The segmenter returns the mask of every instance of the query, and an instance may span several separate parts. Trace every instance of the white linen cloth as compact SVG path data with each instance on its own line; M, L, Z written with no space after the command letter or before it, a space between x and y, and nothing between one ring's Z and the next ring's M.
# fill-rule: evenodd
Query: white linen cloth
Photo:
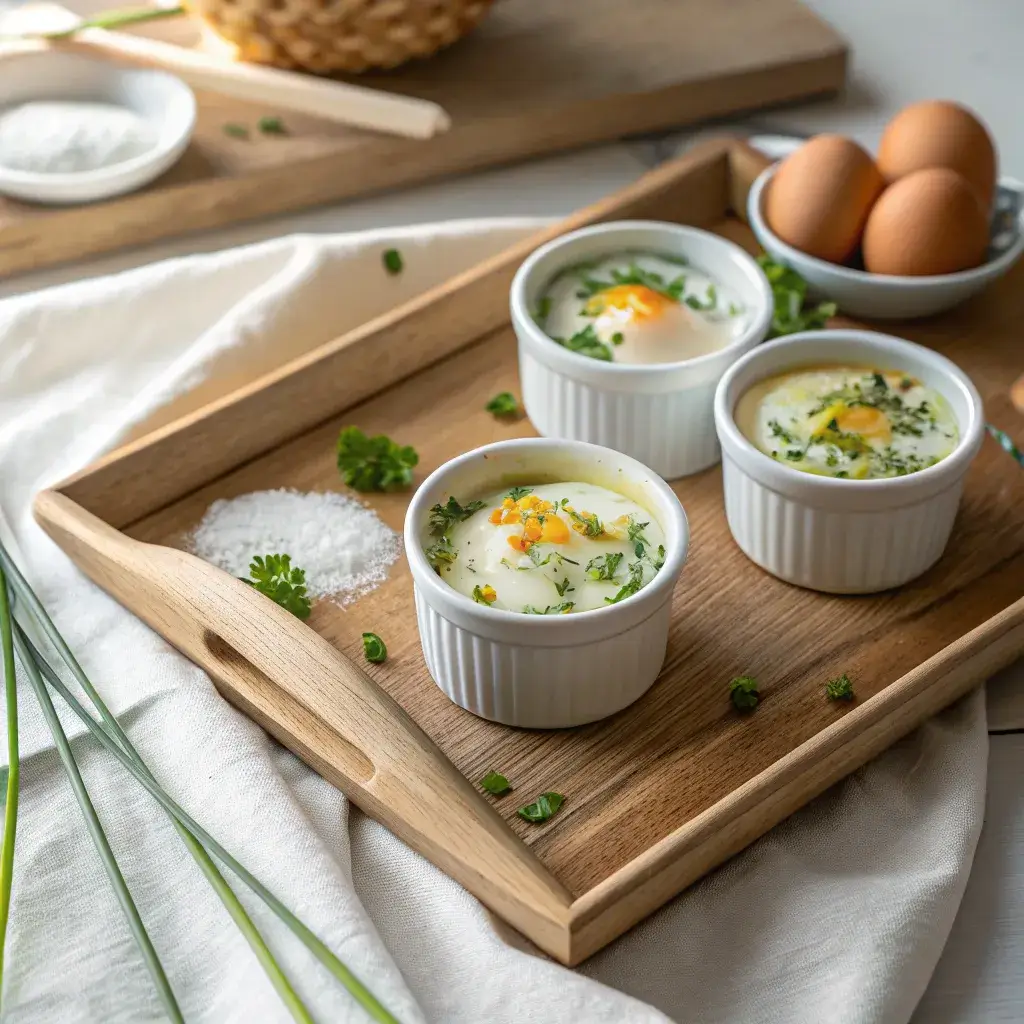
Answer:
M451 880L346 803L346 799L219 698L206 676L85 579L31 521L31 497L143 428L162 423L440 280L537 227L537 222L503 220L341 236L295 236L247 248L166 262L108 278L78 283L0 302L0 512L38 594L162 784L318 933L402 1021L478 1024L592 1022L774 1022L866 1024L907 1022L934 968L958 907L981 826L988 752L982 695L965 700L822 797L574 972L539 956ZM160 1005L99 863L31 692L21 680L22 792L2 1009L8 1022L136 1022L162 1019ZM156 804L64 713L84 778L189 1022L282 1022L290 1019L251 954ZM318 1021L364 1021L369 1018L284 929L240 888L243 898ZM403 250L407 270L395 279L381 273L380 251L392 244Z

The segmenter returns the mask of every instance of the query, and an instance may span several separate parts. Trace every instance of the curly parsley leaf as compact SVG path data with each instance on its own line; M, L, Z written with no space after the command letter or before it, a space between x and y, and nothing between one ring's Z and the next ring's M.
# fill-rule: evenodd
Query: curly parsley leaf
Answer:
M362 642L365 656L367 661L371 663L383 663L387 657L387 649L385 644L381 637L374 633L365 631L362 635Z
M742 713L751 712L759 702L759 693L758 684L755 678L748 676L742 676L733 679L730 684L730 694L734 707Z
M513 788L507 778L500 773L494 771L490 771L481 779L479 784L487 792L495 796L501 796L509 792Z
M464 506L460 504L454 496L450 496L444 505L438 503L430 508L428 520L432 533L442 535L451 527L470 518L474 514L485 506L485 502L478 500L470 502Z
M517 814L525 820L534 823L542 823L547 821L558 812L566 798L561 794L554 792L547 792L539 796L536 801L518 809Z
M447 537L443 536L438 541L425 549L425 555L437 573L443 565L450 565L454 563L457 557L457 552Z
M337 442L337 463L340 474L346 484L361 492L378 491L391 491L410 486L413 476L413 469L419 461L418 453L410 446L400 446L384 435L369 437L357 427L352 426L342 429Z
M826 686L825 691L828 699L834 701L841 700L852 701L855 697L853 685L847 674L845 672L837 678L829 680Z
M290 555L284 554L269 554L264 557L254 556L249 568L251 578L244 581L302 620L308 619L311 611L311 605L305 584L305 571L297 567L292 568Z
M519 402L511 392L504 391L494 396L485 406L485 410L498 418L509 418L519 416L520 412Z

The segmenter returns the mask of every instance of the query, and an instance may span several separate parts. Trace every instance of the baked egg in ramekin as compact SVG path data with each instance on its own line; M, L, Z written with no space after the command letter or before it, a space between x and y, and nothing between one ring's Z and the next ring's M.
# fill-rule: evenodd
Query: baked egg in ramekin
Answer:
M540 435L597 443L634 457L668 480L698 472L718 462L719 450L713 419L713 392L725 369L768 335L773 305L770 288L756 261L734 243L701 229L662 222L624 221L597 225L566 234L539 248L520 266L511 289L511 317L518 340L521 383L525 410Z
M413 577L417 619L425 661L432 678L453 702L479 716L508 725L532 728L557 728L579 725L611 715L638 699L656 680L665 657L672 594L687 556L690 530L677 496L656 473L626 455L587 443L531 438L491 444L459 456L433 472L414 495L405 519L404 542Z
M943 355L908 341L868 331L830 330L797 334L771 342L742 358L723 376L715 395L715 421L722 447L725 509L732 536L747 556L767 571L788 582L819 591L844 594L876 592L901 585L921 575L941 557L951 533L966 473L981 444L984 431L982 401L967 375Z

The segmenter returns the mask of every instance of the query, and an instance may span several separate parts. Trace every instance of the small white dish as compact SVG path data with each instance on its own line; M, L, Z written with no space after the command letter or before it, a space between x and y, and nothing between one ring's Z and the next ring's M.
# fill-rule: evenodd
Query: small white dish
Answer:
M949 360L931 350L905 340L868 331L830 330L796 334L770 342L741 359L724 375L715 396L715 419L723 451L723 483L727 521L736 543L751 560L782 580L810 589L837 594L871 593L899 586L921 575L941 557L953 526L967 469L979 450L985 432L981 398L967 375ZM811 365L852 365L907 372L944 396L957 420L961 439L952 453L936 465L910 475L888 479L848 480L809 474L780 463L760 451L741 433L733 416L739 398L755 383L777 374Z
M157 138L153 147L138 156L105 168L79 173L33 173L0 165L0 193L25 201L54 205L85 203L123 194L144 186L174 165L188 146L194 127L196 111L195 98L186 84L174 76L161 71L126 68L72 54L41 52L6 56L0 81L0 108L7 108L33 101L82 101L115 104L135 112L156 128Z
M679 499L656 473L623 454L585 443L529 438L491 444L466 453L436 469L418 489L407 511L403 539L413 578L418 627L426 666L437 684L453 702L478 716L512 726L547 729L577 726L609 716L635 701L655 682L664 661L670 618L671 598L688 553L689 527ZM666 561L658 573L642 590L617 604L567 615L535 616L479 605L441 580L424 554L424 547L436 539L429 536L428 517L430 508L454 495L461 503L510 485L543 481L587 482L624 494L649 511L665 534Z
M934 315L952 308L979 292L1010 269L1024 250L1024 185L1013 178L1002 177L998 186L992 223L990 248L984 263L978 267L957 273L922 277L877 275L863 270L827 262L799 251L778 238L768 226L763 214L763 197L776 169L774 165L765 169L754 182L748 197L748 221L758 241L773 259L793 269L805 279L815 297L836 302L842 314L878 320L906 320Z
M713 392L725 369L767 336L774 307L770 287L756 262L736 244L702 229L655 221L623 221L601 224L568 233L537 249L519 268L510 290L511 319L518 339L521 383L525 409L536 430L545 437L586 441L624 452L669 480L696 473L716 463L720 456L713 420ZM601 361L568 350L551 339L535 321L533 313L542 294L559 272L578 263L627 251L642 251L684 258L738 297L747 318L746 327L726 348L683 362L643 365Z

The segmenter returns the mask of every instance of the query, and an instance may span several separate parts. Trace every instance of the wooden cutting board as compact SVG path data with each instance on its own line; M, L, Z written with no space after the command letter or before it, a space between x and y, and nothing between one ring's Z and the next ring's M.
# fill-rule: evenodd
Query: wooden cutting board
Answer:
M451 131L428 141L401 140L297 116L286 116L288 138L261 137L254 127L261 116L280 113L211 94L200 94L198 124L193 144L176 167L140 193L83 207L56 210L0 199L0 273L21 272L202 229L208 229L571 147L678 126L840 89L844 76L847 49L839 35L795 0L506 0L494 7L477 32L434 58L390 73L361 77L359 83L437 101L454 119ZM225 123L246 124L253 129L248 142L224 134Z
M612 718L579 728L544 732L507 728L475 717L451 703L431 680L421 654L408 565L400 559L383 585L345 608L320 600L306 625L228 575L180 550L212 501L268 488L343 492L333 448L340 428L352 424L418 448L417 483L446 460L485 443L533 433L529 421L498 422L483 407L500 390L520 393L515 339L507 318L511 276L532 248L569 229L614 219L663 219L709 228L756 249L751 233L730 211L730 198L742 210L741 149L712 142L450 281L111 455L37 499L36 518L85 572L210 673L221 692L374 816L553 956L572 964L590 955L684 888L1024 651L1024 472L989 439L968 476L957 526L943 558L927 574L896 591L840 598L789 586L749 562L733 542L724 516L720 468L673 482L693 529L691 554L675 593L667 658L658 682L639 701ZM908 337L943 352L969 373L984 399L987 418L1024 444L1024 430L1007 393L1019 369L1019 321L1024 300L1024 262L975 300L941 317L902 328ZM562 812L540 827L518 819L515 808L548 789L568 796ZM728 680L743 673L758 676L763 700L753 715L739 716L729 702ZM392 528L401 529L410 493L361 495ZM518 789L498 801L471 787L489 770L502 771ZM854 680L857 699L849 704L825 700L824 681L845 672ZM366 665L360 641L365 629L384 637L390 653L384 665Z

